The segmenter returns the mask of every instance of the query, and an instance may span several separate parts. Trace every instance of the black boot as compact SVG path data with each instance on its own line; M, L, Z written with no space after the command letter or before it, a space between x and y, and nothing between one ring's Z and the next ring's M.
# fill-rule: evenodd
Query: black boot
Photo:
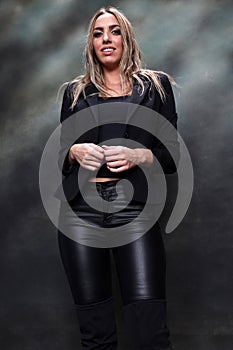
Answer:
M123 306L124 315L126 326L130 336L133 350L170 350L172 349L169 337L169 332L167 327L166 316L166 300L149 299L151 300L142 300Z
M115 317L114 306L112 298L110 298L103 301L96 303L85 305L76 305L76 308L80 327L81 341L81 349L92 350L96 349L101 350L113 350L117 349L117 337Z

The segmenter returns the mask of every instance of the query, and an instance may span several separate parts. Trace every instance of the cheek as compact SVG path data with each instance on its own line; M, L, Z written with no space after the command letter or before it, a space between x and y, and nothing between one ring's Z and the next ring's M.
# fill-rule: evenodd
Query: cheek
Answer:
M123 53L123 43L122 39L119 39L119 44L118 44L120 48L122 51Z
M95 53L97 52L100 46L99 42L96 40L94 40L93 43L93 49Z
M123 47L123 42L121 37L117 38L117 42L116 40L118 47L124 48Z
M96 54L96 45L94 41L93 44L93 50Z

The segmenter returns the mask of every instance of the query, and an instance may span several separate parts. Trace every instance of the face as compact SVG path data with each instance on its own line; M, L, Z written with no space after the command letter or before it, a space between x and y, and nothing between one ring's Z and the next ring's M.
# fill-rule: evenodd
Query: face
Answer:
M122 55L123 49L121 31L118 21L115 16L109 13L107 13L98 17L96 21L94 26L93 37L93 47L96 55L98 59L105 69L117 69L119 65Z

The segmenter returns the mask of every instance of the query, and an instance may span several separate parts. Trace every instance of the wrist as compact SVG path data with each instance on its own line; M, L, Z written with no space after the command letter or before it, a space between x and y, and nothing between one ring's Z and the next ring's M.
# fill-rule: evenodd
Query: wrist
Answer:
M136 149L138 156L138 164L143 164L147 166L150 166L153 162L153 154L151 150L147 149L142 149L138 148L140 149Z

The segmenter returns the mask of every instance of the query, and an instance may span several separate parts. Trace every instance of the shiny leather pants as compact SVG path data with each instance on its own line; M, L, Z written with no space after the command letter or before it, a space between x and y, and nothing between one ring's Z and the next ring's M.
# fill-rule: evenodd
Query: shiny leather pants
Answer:
M76 307L80 325L82 349L95 349L110 350L117 349L117 341L114 308L112 297L111 254L114 260L119 281L123 304L123 309L126 326L132 341L133 349L147 349L166 350L170 349L169 333L166 324L165 277L165 256L163 242L158 225L156 224L140 238L128 244L112 248L97 248L83 245L70 239L62 233L58 232L59 247L62 260L69 282ZM78 211L78 215L86 218L89 222L93 222L98 225L109 225L109 227L122 225L138 215L140 203L131 202L125 211L113 213L106 220L106 215L91 208L80 198L72 203L73 210ZM115 184L111 182L97 184L99 194L109 201L116 197Z

